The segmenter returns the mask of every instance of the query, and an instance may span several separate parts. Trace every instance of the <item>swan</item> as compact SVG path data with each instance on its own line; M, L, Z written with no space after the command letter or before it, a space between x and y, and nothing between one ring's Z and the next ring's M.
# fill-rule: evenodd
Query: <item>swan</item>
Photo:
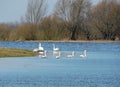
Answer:
M57 59L60 58L61 53L59 51L58 54L56 57Z
M73 50L72 54L66 56L70 58L73 57L74 57L75 53Z
M43 55L44 53L44 49L41 44L40 42L39 44L38 51L40 55Z
M59 48L57 48L56 49L55 44L53 44L53 51L59 51Z
M80 55L81 58L83 58L87 57L86 52L86 50L84 50L83 54Z
M40 42L39 45L38 49L40 50L44 50L44 49L41 44Z
M38 48L33 49L33 52L43 52L44 50L44 49L41 45L41 43L39 43Z
M57 54L59 54L60 49L55 47L55 44L53 44L53 56Z
M33 49L33 52L38 52L38 48L34 48L36 49Z

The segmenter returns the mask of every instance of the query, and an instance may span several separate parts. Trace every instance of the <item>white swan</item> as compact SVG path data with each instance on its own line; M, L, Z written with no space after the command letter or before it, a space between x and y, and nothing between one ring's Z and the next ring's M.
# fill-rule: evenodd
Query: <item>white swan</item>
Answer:
M44 49L41 44L42 43L39 43L38 50L39 54L42 55L44 54Z
M81 58L83 58L87 57L86 50L84 50L83 54L80 55Z
M59 54L60 49L55 47L55 44L53 44L53 56L56 56L54 55Z
M66 56L69 58L74 57L75 56L75 52L73 50L72 54Z
M33 49L33 52L39 52L43 53L44 49L41 45L41 43L39 43L38 48Z
M40 42L39 45L38 49L40 50L44 50L44 49L41 44Z
M56 57L57 59L60 58L61 53L59 51L58 54Z
M33 49L33 52L38 52L38 48L34 48L36 49Z
M53 51L59 51L60 49L55 47L55 44L53 44Z

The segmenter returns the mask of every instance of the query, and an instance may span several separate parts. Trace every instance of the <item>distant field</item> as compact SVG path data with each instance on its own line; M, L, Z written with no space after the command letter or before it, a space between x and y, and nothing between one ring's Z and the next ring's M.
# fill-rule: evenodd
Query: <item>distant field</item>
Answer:
M20 49L6 48L0 48L0 57L22 57L31 56L35 56L35 53L31 52L33 51Z

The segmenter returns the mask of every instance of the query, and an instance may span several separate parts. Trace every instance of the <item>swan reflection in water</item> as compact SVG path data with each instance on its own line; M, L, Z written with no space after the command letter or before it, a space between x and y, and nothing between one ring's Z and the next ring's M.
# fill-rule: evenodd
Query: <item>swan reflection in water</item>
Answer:
M68 58L71 58L75 56L75 52L73 50L72 54L67 55Z
M87 57L86 52L86 50L84 50L84 52L79 56L82 58L83 58Z

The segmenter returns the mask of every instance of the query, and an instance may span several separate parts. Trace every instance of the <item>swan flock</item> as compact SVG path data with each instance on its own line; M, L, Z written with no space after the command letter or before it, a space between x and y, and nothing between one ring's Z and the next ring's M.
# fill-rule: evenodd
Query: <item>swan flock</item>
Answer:
M34 52L38 53L38 56L42 58L46 58L47 56L47 52L49 51L45 50L44 49L41 44L42 43L39 43L38 48L33 49L33 53ZM53 57L54 55L56 59L59 59L61 57L61 53L60 48L56 47L54 43L53 45ZM85 50L82 52L83 53L78 56L81 58L86 58L87 56L87 50ZM75 57L75 51L72 51L72 53L65 56L68 58L72 58Z

